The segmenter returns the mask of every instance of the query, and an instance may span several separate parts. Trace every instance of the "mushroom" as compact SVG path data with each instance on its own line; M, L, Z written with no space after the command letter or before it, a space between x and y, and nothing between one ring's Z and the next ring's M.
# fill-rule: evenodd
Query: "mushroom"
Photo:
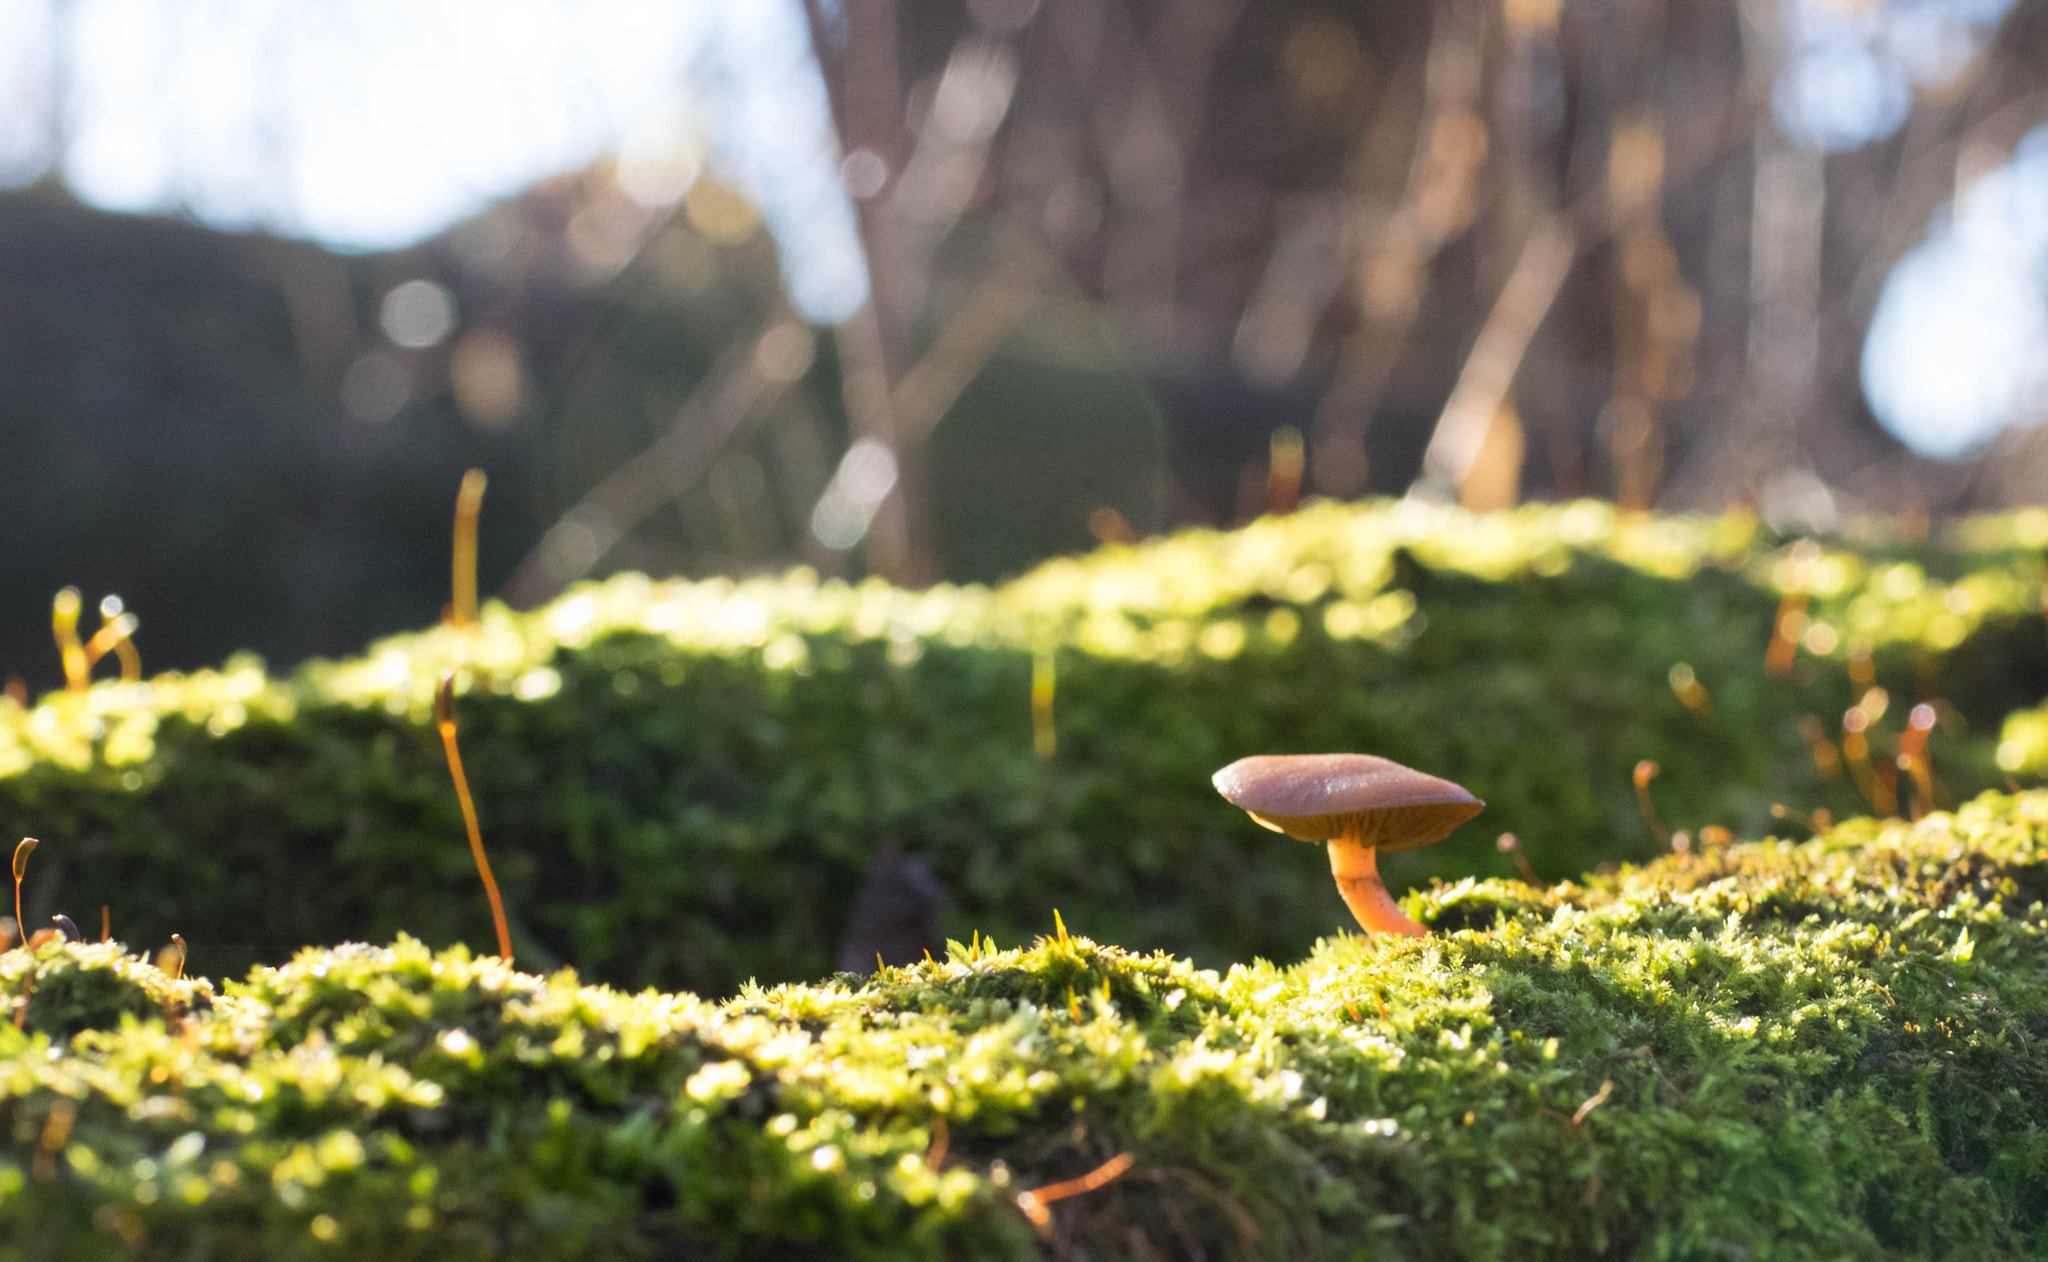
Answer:
M1377 871L1377 851L1407 851L1436 843L1482 810L1485 804L1458 785L1376 756L1357 754L1251 756L1236 761L1213 775L1216 790L1263 826L1303 841L1327 841L1332 872L1341 895L1361 926L1370 932L1421 935L1428 931L1399 910Z

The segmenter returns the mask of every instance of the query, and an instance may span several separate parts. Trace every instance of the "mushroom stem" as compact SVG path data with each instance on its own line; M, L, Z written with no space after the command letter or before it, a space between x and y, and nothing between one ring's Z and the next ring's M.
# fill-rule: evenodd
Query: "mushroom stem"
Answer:
M1394 901L1377 871L1376 848L1362 844L1352 836L1329 839L1327 845L1332 873L1342 897L1360 925L1369 932L1421 936L1429 932L1426 928L1406 915Z

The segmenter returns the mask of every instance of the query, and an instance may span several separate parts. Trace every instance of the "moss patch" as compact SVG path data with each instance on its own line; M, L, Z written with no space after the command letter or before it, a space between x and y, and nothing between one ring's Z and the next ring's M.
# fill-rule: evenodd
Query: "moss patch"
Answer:
M1438 885L1408 903L1437 933L1417 941L1325 940L1299 965L1240 964L1223 973L1058 936L1018 951L959 946L947 962L744 992L724 1003L533 976L414 942L315 950L220 989L182 988L109 948L73 946L0 955L0 993L70 991L61 1006L32 999L23 1031L0 1019L0 1236L22 1257L404 1258L569 1257L1164 1257L2022 1257L2048 1246L2047 796L1989 797L1913 825L1855 820L1808 844L1749 843L1545 890L1497 880ZM1015 1204L1018 1191L1078 1176L1127 1151L1133 1166L1108 1185L1051 1206L1051 1238L1039 1239Z
M1460 781L1490 805L1446 844L1386 863L1393 885L1515 871L1492 839L1510 829L1545 879L1660 853L1629 784L1638 759L1663 765L1650 791L1670 828L1768 831L1773 803L1845 816L1872 809L1856 778L1883 774L1915 701L1941 698L1930 743L1936 807L2000 784L1998 721L2048 688L2048 643L2040 627L2041 535L2022 516L1941 547L1870 541L1852 549L1772 538L1750 519L1619 518L1601 504L1537 507L1492 517L1381 503L1321 507L1233 532L1195 532L1046 565L1006 586L912 592L789 576L745 582L655 583L631 574L579 589L529 616L491 608L474 638L439 628L280 679L251 663L18 707L0 698L0 836L40 836L30 921L112 905L117 931L139 943L190 933L196 969L232 974L314 944L414 934L433 944L491 939L427 707L440 670L462 664L464 752L522 959L610 982L731 994L742 981L815 978L830 968L868 857L885 839L927 864L951 891L948 931L1020 942L1049 929L1055 906L1100 938L1219 965L1257 955L1293 959L1343 914L1316 851L1276 843L1208 789L1212 771L1245 753L1363 749ZM1824 775L1800 730L1805 719L1834 741L1847 707L1868 706L1867 770ZM1034 756L1031 699L1034 657L1054 663L1056 756ZM1797 648L1783 677L1765 673L1766 648L1782 611ZM1911 779L1899 776L1894 806L1913 808Z

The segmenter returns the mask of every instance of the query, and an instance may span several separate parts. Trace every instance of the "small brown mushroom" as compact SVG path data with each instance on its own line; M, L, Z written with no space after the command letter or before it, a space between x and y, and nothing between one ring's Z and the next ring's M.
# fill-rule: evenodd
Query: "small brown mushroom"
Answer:
M1340 892L1359 924L1370 932L1421 935L1428 931L1400 910L1378 874L1376 856L1380 850L1399 852L1434 844L1481 811L1485 804L1456 784L1369 754L1258 755L1238 760L1216 773L1212 783L1229 802L1247 811L1260 825L1303 841L1327 841L1332 872Z

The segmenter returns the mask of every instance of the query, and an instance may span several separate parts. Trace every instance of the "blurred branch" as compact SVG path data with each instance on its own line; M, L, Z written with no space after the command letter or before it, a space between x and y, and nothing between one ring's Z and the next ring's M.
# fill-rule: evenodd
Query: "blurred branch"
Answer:
M816 62L820 68L842 143L847 151L866 148L894 168L901 125L900 97L901 92L895 0L847 0L834 6L826 0L804 0Z
M276 286L284 300L301 376L310 388L322 394L335 388L358 349L358 316L347 268L336 256L300 243L270 238L256 238L248 243L248 269Z
M1658 195L1695 174L1752 137L1766 107L1763 101L1744 96L1733 99L1715 122L1691 135L1675 159L1665 161L1654 187L1637 191L1635 198L1619 197L1607 183L1582 195L1564 220L1544 222L1532 232L1463 366L1426 449L1423 471L1411 493L1452 498L1468 473L1487 428L1505 400L1531 340L1554 302L1575 255L1610 236L1638 210L1637 201Z
M560 517L518 567L504 591L507 602L526 609L543 602L591 569L642 520L696 485L724 449L746 429L748 421L772 407L800 375L809 358L808 346L792 343L812 336L794 317L781 312L758 334L735 339L684 401L668 428L654 443L608 475Z
M936 340L903 376L891 394L898 444L910 448L922 446L958 397L986 365L1021 320L1037 305L1050 260L1037 250L1021 245L1013 247L1005 261L986 274L960 308L950 316Z
M910 494L903 486L901 449L898 444L887 362L887 350L874 297L852 317L837 328L835 338L841 365L842 399L856 440L847 454L851 455L863 440L879 444L889 453L895 471L893 481L865 531L868 570L901 585L912 585L920 566L912 547Z
M1008 114L1020 71L1017 56L1006 43L968 34L957 41L940 74L929 105L892 191L873 202L868 218L867 243L886 336L901 341L927 299L935 255L983 185L991 143ZM892 346L891 362L902 363L901 346Z
M1312 471L1321 490L1340 495L1361 492L1367 475L1364 436L1392 370L1404 350L1425 290L1428 270L1445 239L1432 239L1418 230L1417 213L1428 171L1428 138L1446 109L1441 90L1430 92L1429 66L1451 34L1441 20L1429 41L1415 52L1383 94L1353 162L1359 186L1351 211L1355 240L1374 243L1353 262L1360 313L1358 323L1340 345L1335 370L1311 422ZM1368 197L1376 180L1405 157L1408 174L1392 210L1376 223ZM1417 100L1413 111L1402 108L1411 91Z
M807 0L815 54L825 70L843 146L878 159L886 180L862 195L858 220L871 289L870 302L838 329L844 399L857 439L879 443L890 453L896 477L864 533L869 569L902 585L930 579L932 562L923 524L925 496L917 447L967 380L951 381L959 363L972 363L968 378L994 350L959 356L960 338L977 336L977 328L950 328L940 343L946 354L895 382L914 317L927 301L934 257L983 182L991 141L1007 116L1019 73L1017 56L1007 43L970 32L954 42L905 159L897 167L902 125L895 0L849 0L844 7L845 40L842 56L831 38L832 24L818 0ZM903 425L896 395L915 408L938 411Z
M866 482L872 475L854 467L874 460L875 445L887 451L888 472L879 500L860 509L859 523L849 538L866 538L869 569L904 585L920 581L930 567L924 541L913 520L916 503L902 492L903 470L919 467L922 446L961 393L983 369L1021 319L1035 307L1048 258L1020 242L1010 247L1008 258L985 275L932 344L891 390L879 367L879 335L871 304L839 330L845 398L858 435L819 497L817 510L835 513L850 512L845 478Z
M1487 429L1505 401L1529 343L1550 308L1575 256L1574 236L1554 221L1541 224L1528 238L1517 263L1480 332L1437 423L1425 453L1421 475L1410 494L1445 500L1455 498L1476 460Z

